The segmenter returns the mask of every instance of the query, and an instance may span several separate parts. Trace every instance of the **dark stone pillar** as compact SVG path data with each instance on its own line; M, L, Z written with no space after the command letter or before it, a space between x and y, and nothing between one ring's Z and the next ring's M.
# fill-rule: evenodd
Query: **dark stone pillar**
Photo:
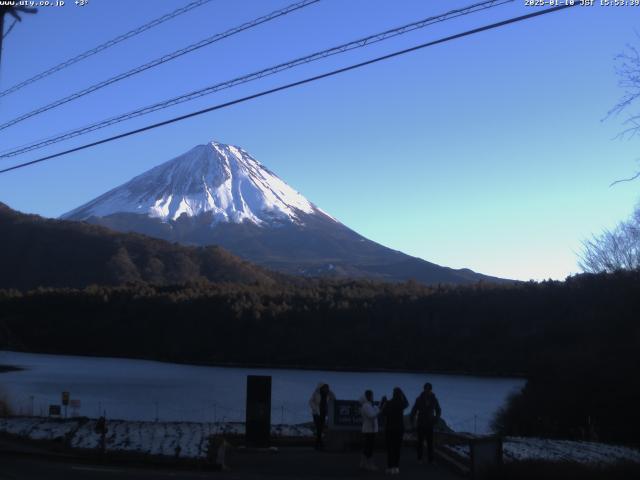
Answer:
M270 438L271 418L271 376L262 376L248 375L247 380L246 423L246 440L247 446L260 447L268 447Z

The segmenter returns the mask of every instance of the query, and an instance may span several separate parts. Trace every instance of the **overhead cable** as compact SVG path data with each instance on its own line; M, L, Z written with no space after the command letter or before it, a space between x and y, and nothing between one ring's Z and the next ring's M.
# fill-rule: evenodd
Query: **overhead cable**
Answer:
M515 0L493 0L478 3L424 19L378 33L334 47L320 51L264 69L210 86L150 105L61 134L1 153L0 158L8 158L41 148L104 128L118 123L189 101L226 89L263 78L295 67L376 43L405 34L409 32L465 15L513 2Z
M345 67L260 92L173 118L140 128L106 138L20 164L0 170L0 174L29 166L72 153L110 142L177 122L213 111L218 110L271 94L289 89L343 73L429 47L489 30L494 29L540 16L573 7L579 4L567 4L559 6L535 11L531 13L469 30L388 54Z
M58 64L3 91L0 91L0 98L15 92L31 84L49 76L55 73L124 41L165 22L212 1L213 0L198 0L190 3L167 14L153 20L137 28L125 33ZM5 36L10 32L7 31Z
M127 71L92 85L79 91L19 116L0 125L0 131L37 115L75 100L113 84L168 62L211 44L285 15L292 12L316 3L321 0L303 0L260 17L224 32L213 35L193 44L157 58L151 61Z

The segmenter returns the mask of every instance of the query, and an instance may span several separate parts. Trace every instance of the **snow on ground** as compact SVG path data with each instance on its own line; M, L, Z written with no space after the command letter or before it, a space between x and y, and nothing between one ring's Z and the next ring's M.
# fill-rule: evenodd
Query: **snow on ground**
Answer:
M95 431L95 421L89 421L81 426L75 433L70 442L70 446L74 448L95 449L99 447L100 443L100 437Z
M109 420L107 424L108 431L105 438L106 450L113 452L126 452L182 458L201 458L207 456L208 437L215 435L243 435L245 430L244 424L240 422L217 422L213 423L185 422L164 422ZM625 461L640 463L640 451L625 447L589 442L513 437L506 437L503 444L505 461L539 460L576 462L586 464L609 464ZM92 450L100 447L100 434L95 432L96 421L87 419L53 419L41 417L0 418L0 432L36 440L68 440L71 448ZM273 425L271 433L275 437L313 437L312 429L306 425ZM470 453L468 444L447 447L467 459Z
M516 437L506 437L503 443L504 461L539 460L557 462L575 462L585 464L612 464L620 462L629 462L640 463L640 451L631 448L592 442L582 442L574 441ZM460 455L467 458L471 455L469 445L455 445L447 447Z
M36 440L61 440L78 428L80 422L76 420L67 420L69 421L34 417L20 417L18 418L0 418L0 432L3 432L19 436Z
M207 456L208 437L212 435L244 435L244 424L237 422L198 423L194 422L155 422L111 420L107 422L107 432L105 438L106 450L113 452L127 452L184 458L201 458ZM35 440L51 440L69 438L69 446L76 449L98 449L101 444L100 434L95 431L96 420L55 420L39 417L16 417L6 419L0 418L0 432L7 433ZM272 425L272 433L273 437L310 437L314 434L309 427L302 425Z
M105 438L106 450L113 452L126 452L184 458L201 458L207 456L208 437L215 435L242 435L246 431L242 422L217 422L213 423L185 422L164 422L109 420L107 424L108 431ZM625 447L590 442L514 437L505 437L503 445L505 461L539 460L576 462L586 464L610 464L626 461L640 463L640 451ZM100 434L95 432L96 421L87 419L54 419L41 417L0 418L0 433L6 433L34 440L68 440L71 448L92 450L100 447ZM308 425L273 425L271 432L274 437L313 437L313 431ZM470 454L469 445L456 445L447 447L467 459Z
M614 463L622 461L630 461L640 463L640 451L629 448L592 442L583 442L530 438L508 437L505 443L505 457L515 460L531 459L533 457L545 460L565 460L583 463Z

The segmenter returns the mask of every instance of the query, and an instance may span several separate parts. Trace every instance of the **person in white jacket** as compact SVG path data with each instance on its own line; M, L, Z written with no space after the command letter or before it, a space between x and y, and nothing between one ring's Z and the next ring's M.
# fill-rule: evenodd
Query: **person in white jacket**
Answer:
M314 391L309 401L309 405L311 410L316 430L316 443L315 448L319 450L324 446L322 437L325 426L328 413L328 408L329 402L335 400L335 395L331 391L328 384L320 382Z
M379 408L373 404L373 392L370 390L366 390L364 396L360 399L361 407L363 441L364 447L360 467L369 470L378 470L373 460L373 450L375 441L375 437L378 431L378 417L380 413Z

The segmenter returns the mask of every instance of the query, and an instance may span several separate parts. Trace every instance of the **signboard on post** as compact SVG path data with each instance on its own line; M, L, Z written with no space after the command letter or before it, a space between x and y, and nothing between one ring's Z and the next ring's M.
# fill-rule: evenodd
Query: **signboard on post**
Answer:
M70 397L70 392L66 391L63 391L62 394L62 404L65 408L65 419L67 416L67 414Z
M78 399L70 399L69 401L69 405L71 408L71 415L76 418L79 414L79 410L81 405L81 401Z
M362 419L360 410L361 406L358 401L346 400L336 400L334 406L334 425L345 427L359 427L362 423Z
M360 430L362 426L361 403L355 400L341 400L335 399L329 406L329 426L334 429L339 430ZM378 401L372 402L376 406L380 406Z
M61 406L59 405L49 405L49 416L61 416Z
M361 435L362 426L361 403L355 400L343 400L337 399L329 403L329 427L326 436L327 449L331 451L349 451L354 449L361 448L361 444L362 440Z
M351 400L339 400L337 399L331 403L329 410L329 424L332 429L339 430L360 430L362 426L361 405L359 401Z

